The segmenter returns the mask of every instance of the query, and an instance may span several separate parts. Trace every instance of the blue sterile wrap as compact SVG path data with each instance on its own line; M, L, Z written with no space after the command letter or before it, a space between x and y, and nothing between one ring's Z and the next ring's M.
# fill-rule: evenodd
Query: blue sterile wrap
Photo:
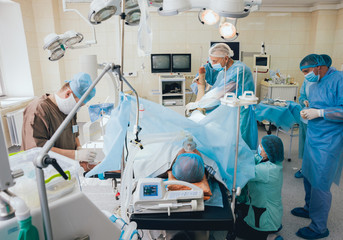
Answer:
M106 115L110 115L112 110L113 110L114 106L114 104L112 103L101 103L103 104L98 104L90 105L88 109L91 122L93 122L100 118L101 116Z

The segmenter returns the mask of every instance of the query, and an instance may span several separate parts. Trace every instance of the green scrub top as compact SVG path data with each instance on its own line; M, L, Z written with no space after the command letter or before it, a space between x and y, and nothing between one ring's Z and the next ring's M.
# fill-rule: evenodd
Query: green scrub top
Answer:
M280 228L282 221L283 209L281 195L283 181L282 162L277 163L275 164L269 161L264 162L260 162L261 160L260 156L256 154L255 159L256 164L255 169L255 178L250 180L248 183L249 194L250 198L250 204L248 214L244 219L249 226L259 231L276 231Z

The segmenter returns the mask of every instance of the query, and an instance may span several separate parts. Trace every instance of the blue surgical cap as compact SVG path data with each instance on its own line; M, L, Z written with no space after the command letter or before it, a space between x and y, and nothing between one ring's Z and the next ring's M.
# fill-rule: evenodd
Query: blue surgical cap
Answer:
M326 64L322 56L315 54L310 54L303 58L301 62L300 63L300 70L302 70L306 68L310 68L320 66L326 66Z
M281 162L284 160L284 151L283 144L280 138L274 135L267 135L262 138L261 143L268 157L268 158L272 163Z
M91 86L92 82L90 75L86 73L81 72L76 74L75 74L71 80L67 80L66 82L69 83L71 89L76 96L77 98L81 99L82 95L87 91L90 86ZM94 97L96 92L95 88L93 88L89 95L85 98L84 102L85 104L89 101Z
M331 67L332 61L332 60L330 56L325 54L321 54L320 56L322 57L325 62L325 64L329 69Z
M198 182L202 181L205 172L204 167L204 163L202 157L197 154L193 153L183 153L178 156L174 164L173 163L172 172L173 176L178 180L184 181L192 183Z

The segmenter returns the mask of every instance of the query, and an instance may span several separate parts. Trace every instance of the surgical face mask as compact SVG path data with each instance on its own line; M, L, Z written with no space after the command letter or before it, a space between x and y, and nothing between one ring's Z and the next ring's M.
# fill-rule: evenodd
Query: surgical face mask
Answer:
M55 96L55 97L57 105L60 111L65 114L68 115L76 104L77 104L74 97L72 93L68 98L64 99L60 98L56 93Z
M220 65L222 64L219 63L212 65L212 68L217 71L222 71L224 68Z
M315 74L312 70L311 72L305 75L305 79L310 82L315 82L319 81L320 77L319 75L315 75Z
M212 60L210 60L210 64L211 64L213 69L217 71L221 71L225 68L223 67L222 66L220 63L213 64Z
M258 155L261 156L262 149L260 144L258 147Z

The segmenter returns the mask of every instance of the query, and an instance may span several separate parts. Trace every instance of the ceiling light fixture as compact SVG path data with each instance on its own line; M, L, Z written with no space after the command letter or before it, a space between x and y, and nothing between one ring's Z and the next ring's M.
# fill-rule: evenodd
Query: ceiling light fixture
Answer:
M220 17L219 16L217 13L210 9L205 9L204 7L204 9L200 11L198 15L199 19L202 24L212 25L216 24L219 20Z

